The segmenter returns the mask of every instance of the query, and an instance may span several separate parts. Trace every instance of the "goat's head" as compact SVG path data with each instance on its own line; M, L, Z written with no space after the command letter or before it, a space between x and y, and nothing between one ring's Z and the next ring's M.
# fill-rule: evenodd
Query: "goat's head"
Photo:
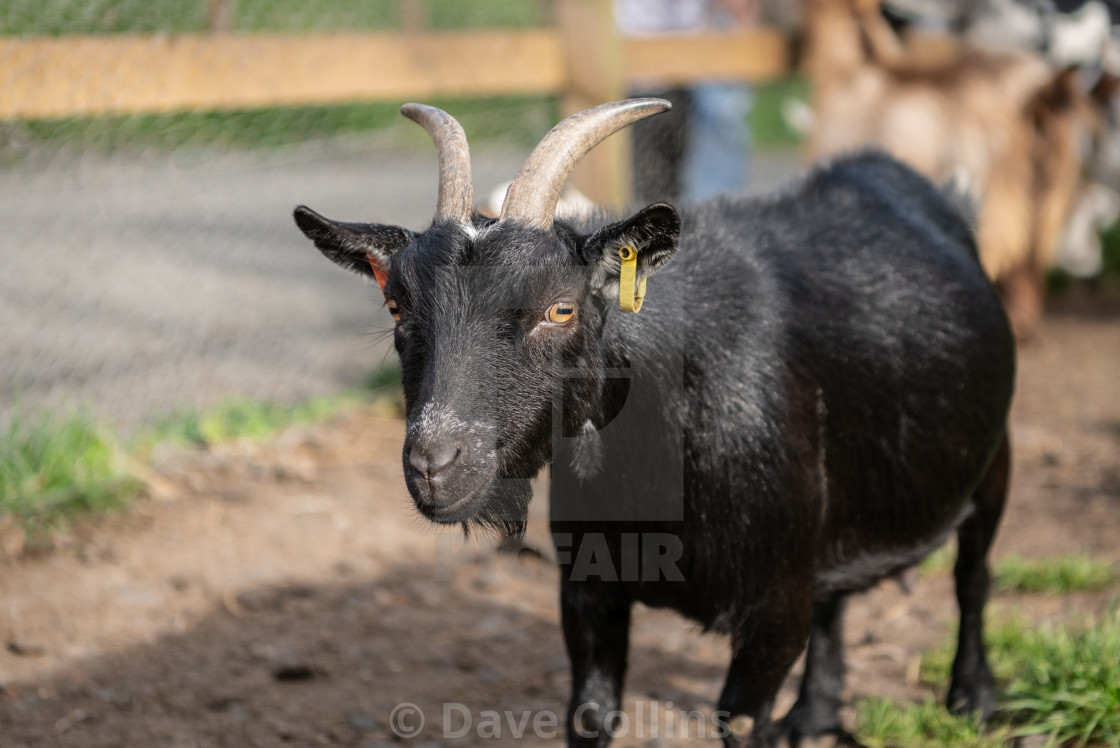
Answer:
M498 220L474 213L469 153L462 127L443 110L408 104L401 111L425 127L439 149L440 183L436 215L429 229L419 234L397 226L333 222L302 206L294 212L298 226L330 260L376 280L397 323L393 340L401 361L408 424L403 456L406 483L421 513L437 522L494 524L516 532L523 525L530 492L528 482L551 458L554 434L578 434L595 425L603 382L601 336L608 312L618 303L623 256L637 286L675 253L681 223L675 210L667 204L654 204L629 217L584 233L553 219L559 194L575 163L601 140L636 120L669 109L668 101L637 99L599 106L569 117L554 128L533 151L510 186Z

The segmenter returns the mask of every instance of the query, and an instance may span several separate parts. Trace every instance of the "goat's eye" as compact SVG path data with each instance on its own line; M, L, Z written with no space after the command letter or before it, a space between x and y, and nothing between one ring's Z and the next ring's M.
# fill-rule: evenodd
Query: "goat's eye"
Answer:
M546 315L547 321L556 324L564 324L570 321L573 317L575 313L575 305L571 302L562 301L554 304L550 307Z
M394 320L399 323L401 320L401 315L397 303L391 299L386 299L386 306Z

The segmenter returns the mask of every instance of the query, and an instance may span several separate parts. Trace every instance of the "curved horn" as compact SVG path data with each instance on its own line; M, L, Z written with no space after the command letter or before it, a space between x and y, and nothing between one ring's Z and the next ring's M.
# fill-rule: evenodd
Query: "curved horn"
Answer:
M508 189L499 220L515 219L540 228L551 228L562 188L576 163L596 145L615 132L643 118L669 110L671 106L670 102L656 98L639 98L604 104L570 116L555 126L532 151Z
M435 220L442 219L468 221L473 211L473 191L470 156L465 134L461 126L451 115L440 109L422 104L408 103L401 107L402 114L424 127L431 137L438 151L439 171L439 185Z

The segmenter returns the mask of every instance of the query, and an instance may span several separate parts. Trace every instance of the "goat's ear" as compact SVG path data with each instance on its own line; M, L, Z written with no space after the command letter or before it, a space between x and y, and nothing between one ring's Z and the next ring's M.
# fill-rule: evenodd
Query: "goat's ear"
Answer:
M674 207L665 203L656 203L643 209L628 219L602 227L586 238L582 244L580 252L583 260L587 265L598 268L596 275L606 288L618 285L622 262L619 251L624 247L629 247L636 251L637 258L636 280L640 281L657 271L669 261L677 250L681 221Z
M335 222L304 206L298 206L294 212L294 219L300 229L327 258L344 268L375 279L383 286L390 258L414 239L415 233L403 228L389 225Z

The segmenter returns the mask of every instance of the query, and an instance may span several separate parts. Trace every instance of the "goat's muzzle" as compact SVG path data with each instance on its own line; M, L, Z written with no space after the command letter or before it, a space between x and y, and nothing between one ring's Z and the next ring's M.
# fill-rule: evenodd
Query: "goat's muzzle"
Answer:
M433 521L444 523L468 521L478 514L481 503L496 471L496 466L470 445L469 433L459 434L419 434L406 440L403 455L406 483L419 511Z

